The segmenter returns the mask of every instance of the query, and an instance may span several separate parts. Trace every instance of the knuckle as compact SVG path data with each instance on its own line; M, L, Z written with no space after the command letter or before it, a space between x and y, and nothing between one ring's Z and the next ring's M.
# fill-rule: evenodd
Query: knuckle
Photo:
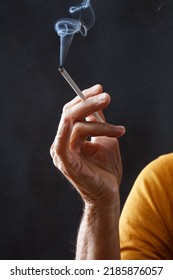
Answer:
M72 101L70 101L64 105L62 111L63 115L64 114L68 113L71 109L72 105Z
M69 107L66 105L68 104L64 105L62 112L61 118L61 122L66 123L64 122L68 121L71 116L71 107Z
M53 153L52 160L53 158L53 163L55 166L56 167L61 171L62 171L62 163L59 156L56 152L55 150Z
M56 141L56 145L54 149L54 154L55 154L59 157L61 157L61 155L63 152L61 142L62 144L62 137L60 136L58 137L57 135Z
M58 159L57 155L54 155L53 159L53 163L55 167L59 169L61 172L62 170L61 166L62 166L60 163L59 159Z
M58 139L59 138L61 137L56 136L55 141L55 143L51 146L50 150L50 154L53 160L56 156L56 160L57 159L60 157L62 149L60 147L60 143L58 142L62 140Z
M75 130L77 132L82 130L84 126L84 123L80 121L78 121L74 124L73 128L74 126L73 130Z
M84 133L85 135L85 126L84 128L85 124L82 122L79 121L75 123L73 127L73 131L71 139L72 141L74 137L76 140L77 138L79 139L81 138Z
M69 103L66 103L63 107L62 111L63 113L68 109L69 105Z

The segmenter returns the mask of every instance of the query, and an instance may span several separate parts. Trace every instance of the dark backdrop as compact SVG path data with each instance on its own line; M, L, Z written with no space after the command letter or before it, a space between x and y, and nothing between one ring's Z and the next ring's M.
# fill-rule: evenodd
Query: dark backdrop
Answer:
M68 6L78 1L50 0L2 0L0 4L0 259L73 259L74 255L76 235L82 212L82 204L78 195L58 171L54 168L49 154L49 150L55 135L63 105L75 95L58 72L59 50L59 40L54 30L54 24L59 18L68 16ZM137 175L146 164L161 154L171 152L173 137L172 126L173 112L172 108L173 98L172 94L173 90L173 4L172 0L163 2L156 0L92 0L97 22L86 38L76 35L66 61L66 68L82 89L97 83L101 83L106 91L110 93L112 100L111 104L105 112L107 119L110 123L126 125L127 133L120 141L124 166L124 175L121 188L121 196L122 206Z

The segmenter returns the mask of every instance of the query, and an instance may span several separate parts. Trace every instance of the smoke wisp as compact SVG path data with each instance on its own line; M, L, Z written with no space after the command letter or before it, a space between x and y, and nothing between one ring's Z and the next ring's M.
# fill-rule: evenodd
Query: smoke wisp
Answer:
M95 21L95 17L93 9L90 3L90 0L83 0L81 4L75 5L69 8L69 13L75 18L63 18L57 21L55 25L55 29L57 33L60 37L60 66L64 65L64 62L70 46L72 42L73 38L76 33L80 33L82 36L86 36L89 29L91 29L94 24Z

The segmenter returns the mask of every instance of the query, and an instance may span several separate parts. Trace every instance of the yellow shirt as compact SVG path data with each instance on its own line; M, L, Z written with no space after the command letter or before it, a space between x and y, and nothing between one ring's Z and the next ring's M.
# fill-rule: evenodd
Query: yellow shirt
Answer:
M168 260L173 259L173 153L159 157L148 165L141 173L138 177L128 197L123 209L120 220L120 236L121 258L127 260L135 260L145 259L152 260L166 259Z

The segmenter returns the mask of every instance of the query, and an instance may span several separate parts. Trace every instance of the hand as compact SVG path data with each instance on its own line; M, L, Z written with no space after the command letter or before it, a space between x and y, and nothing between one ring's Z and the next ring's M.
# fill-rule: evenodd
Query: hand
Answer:
M108 106L110 102L110 97L107 93L102 93L102 87L98 85L83 92L87 100L83 101L78 97L75 98L64 106L56 137L50 151L54 164L66 177L70 181L80 194L87 205L110 205L116 202L117 198L119 199L119 187L122 175L122 168L121 159L117 137L122 136L125 132L125 128L121 126L116 126L106 123L96 122L95 118L91 113L98 111L104 120L104 116L101 110L102 110ZM91 141L87 141L88 136L91 136Z

